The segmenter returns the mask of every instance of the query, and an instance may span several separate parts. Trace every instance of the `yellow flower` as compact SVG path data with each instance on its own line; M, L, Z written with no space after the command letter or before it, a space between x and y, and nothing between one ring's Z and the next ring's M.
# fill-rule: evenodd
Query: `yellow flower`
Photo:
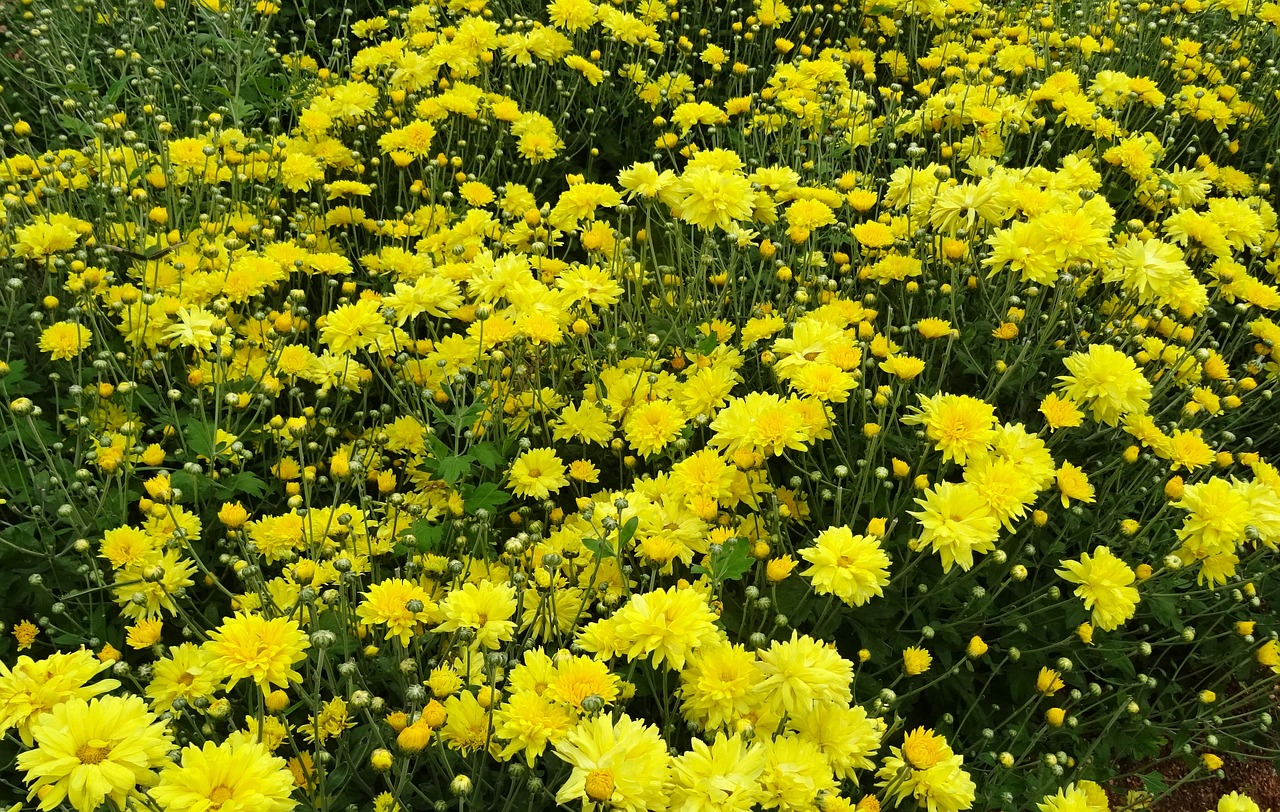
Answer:
M357 610L357 614L365 624L387 624L386 639L398 638L403 646L408 646L414 631L418 624L430 622L438 607L421 586L404 579L392 578L371 586Z
M989 403L970 396L941 393L932 397L919 394L920 406L900 421L908 425L923 424L930 439L936 442L936 449L943 452L943 461L954 461L962 465L972 456L982 456L996 439L994 409Z
M552 448L539 448L524 451L512 464L508 475L513 492L518 496L543 499L568 484L563 463Z
M152 786L158 779L152 768L168 764L172 740L165 723L148 711L140 697L105 696L87 701L76 697L56 706L31 726L36 748L18 755L17 766L26 773L25 780L32 785L27 798L39 798L40 810L53 810L66 800L79 812L93 812L109 798L117 808L124 809L137 786Z
M1072 400L1061 397L1055 393L1049 393L1041 402L1039 409L1051 431L1056 431L1057 429L1075 427L1081 425L1084 415Z
M1135 573L1121 560L1113 555L1107 546L1099 546L1094 549L1093 554L1083 553L1078 561L1062 560L1063 569L1055 570L1059 577L1078 585L1074 593L1083 600L1086 609L1092 609L1092 624L1105 631L1113 630L1133 616L1139 601L1139 591L1131 585L1136 579Z
M975 635L970 640L967 647L966 652L971 658L977 658L982 656L988 652L989 648L988 644L980 637Z
M163 624L159 617L147 620L142 620L127 628L126 642L132 649L146 649L158 642L160 638Z
M904 671L909 676L913 676L926 672L932 665L932 655L925 649L918 647L908 647L903 652Z
M242 679L252 679L262 691L264 698L271 692L271 685L287 689L291 683L302 682L302 676L293 668L293 664L306 659L306 651L310 646L307 636L292 618L277 617L269 620L257 615L236 614L233 618L225 618L219 628L212 632L204 647L210 656L209 665L228 679L228 691Z
M965 572L972 568L975 554L987 553L993 549L999 532L1000 522L975 486L969 483L955 483L943 482L926 493L926 498L914 500L923 509L908 513L920 521L922 531L919 542L922 547L928 543L940 555L944 572L948 572L957 562Z
M1151 385L1142 374L1133 359L1109 345L1093 344L1086 351L1075 353L1063 362L1071 375L1059 377L1060 385L1069 399L1079 404L1091 406L1095 420L1114 427L1126 413L1144 411L1151 394Z
M556 794L557 803L581 803L636 810L667 808L670 761L666 744L656 727L623 715L615 722L606 713L591 719L584 719L555 745L556 756L573 769L569 778Z
M436 627L437 632L455 632L465 629L472 633L474 645L491 650L497 649L514 634L515 624L511 619L517 608L515 589L507 584L484 580L478 583L466 583L462 588L451 591L441 604L439 612L445 620Z
M1046 667L1042 667L1037 677L1036 684L1037 691L1047 696L1051 696L1064 687L1064 684L1059 673L1052 669Z
M39 347L43 352L48 352L53 360L71 360L90 346L93 341L93 333L86 327L75 322L61 321L50 325L42 331L39 341Z
M220 743L206 742L201 745L189 744L182 750L180 764L170 765L161 772L158 784L148 793L162 810L176 812L198 809L251 809L257 812L290 812L297 804L289 797L296 784L285 760L271 754L265 745L238 731Z
M787 579L798 563L789 554L769 560L766 566L766 577L772 583L777 583Z
M800 574L811 579L817 594L833 594L849 606L862 606L872 598L883 595L883 587L888 584L889 556L883 551L877 537L856 535L847 527L831 527L819 534L813 545L800 551L800 556L812 565Z
M26 655L20 655L12 669L0 661L0 734L16 727L21 741L28 747L33 745L32 726L41 716L55 707L72 699L87 699L120 686L117 680L109 679L86 685L95 676L110 665L99 661L91 651L82 649L70 654L56 653L43 660L37 661Z
M1064 462L1057 472L1057 484L1061 497L1062 507L1069 507L1071 499L1092 504L1095 500L1095 492L1084 471L1069 462Z
M17 650L22 651L30 648L40 631L39 627L29 620L24 620L14 625L12 633L17 643Z

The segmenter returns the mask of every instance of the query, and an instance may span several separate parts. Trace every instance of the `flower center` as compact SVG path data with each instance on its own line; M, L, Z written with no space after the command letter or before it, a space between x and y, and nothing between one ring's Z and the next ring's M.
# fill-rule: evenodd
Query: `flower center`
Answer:
M108 756L111 751L111 746L108 742L98 739L90 739L76 751L76 756L82 764L95 765L100 763Z
M232 797L233 791L229 788L223 785L219 785L209 794L209 800L214 808L220 808L222 804Z
M942 755L932 737L927 736L923 737L910 737L904 742L903 753L910 765L916 769L928 769L942 760Z
M607 802L612 795L614 788L614 779L611 773L605 770L592 770L585 779L585 792L590 799L596 802Z

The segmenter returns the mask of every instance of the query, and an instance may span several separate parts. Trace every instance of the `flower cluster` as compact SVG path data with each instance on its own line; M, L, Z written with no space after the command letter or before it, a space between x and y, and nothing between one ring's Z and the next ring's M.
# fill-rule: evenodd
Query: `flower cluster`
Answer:
M155 44L91 52L78 73L101 78L114 59L131 72L94 93L33 99L46 132L11 114L0 154L0 308L8 320L0 370L0 539L18 560L0 579L19 599L0 610L0 733L11 735L25 798L42 809L423 809L820 810L1107 812L1143 762L1181 758L1200 776L1223 766L1219 754L1276 750L1268 702L1280 679L1280 617L1264 597L1279 588L1280 456L1274 395L1280 376L1280 233L1272 188L1280 98L1280 6L1213 0L1008 7L976 0L868 0L851 5L558 0L543 5L429 0L342 25L321 49L314 21L248 0L207 0L177 9L160 0L119 15L96 8L90 29L143 23L234 43L234 105L175 99ZM21 40L53 51L88 9L38 0ZM1257 812L1254 802L1233 793L1217 812ZM1143 792L1168 790L1148 769Z

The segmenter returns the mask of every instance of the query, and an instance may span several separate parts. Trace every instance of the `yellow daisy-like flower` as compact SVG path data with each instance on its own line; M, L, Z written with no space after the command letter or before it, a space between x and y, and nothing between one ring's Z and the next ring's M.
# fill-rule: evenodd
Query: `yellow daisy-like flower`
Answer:
M908 647L903 652L903 663L905 673L909 676L913 676L926 672L932 665L932 655L925 649L918 647Z
M252 810L256 812L290 812L296 805L290 795L295 786L294 778L285 760L271 754L265 745L238 731L222 743L206 742L201 746L190 744L182 750L180 764L170 765L161 772L158 783L148 794L166 812L185 812L191 810Z
M512 463L508 474L513 492L518 496L543 499L568 484L564 464L551 447L527 450Z
M56 706L31 726L36 748L18 755L18 767L26 773L25 781L32 785L27 798L39 798L39 810L54 810L65 800L79 812L93 812L109 798L118 809L125 809L128 798L138 786L152 786L158 779L152 768L168 764L172 740L165 723L157 720L139 697L104 696L87 701L75 698Z
M305 659L305 652L310 646L307 636L292 618L274 618L269 620L258 615L237 614L232 618L226 618L218 629L212 632L204 647L210 656L210 666L228 679L228 691L242 679L252 679L263 692L264 697L271 692L271 685L287 689L291 683L302 682L302 677L292 665Z
M1092 609L1092 625L1106 631L1113 630L1133 616L1139 601L1139 591L1131 585L1136 579L1135 573L1106 546L1098 546L1091 557L1089 553L1083 553L1078 561L1062 560L1063 569L1056 570L1057 574L1065 580L1079 585L1075 591L1076 596L1082 599L1086 609Z
M398 638L403 646L407 646L418 624L429 622L438 607L421 586L404 579L392 578L372 586L357 609L357 614L364 623L370 625L385 624L387 628L386 639Z
M623 714L615 723L605 714L581 722L555 745L556 756L572 767L572 774L556 795L557 803L583 802L632 811L666 809L668 798L667 782L671 764L666 745L657 728Z
M86 326L70 321L62 321L50 325L42 331L39 341L39 348L45 352L49 352L52 360L71 360L90 347L93 341L93 334Z
M883 587L888 584L889 556L884 552L877 538L853 534L848 527L832 527L819 534L813 546L799 551L800 556L812 565L800 575L810 578L817 594L833 594L849 606L862 606L872 598L883 595Z
M1083 414L1072 400L1060 397L1057 393L1049 393L1041 402L1039 409L1051 431L1079 426L1083 420Z

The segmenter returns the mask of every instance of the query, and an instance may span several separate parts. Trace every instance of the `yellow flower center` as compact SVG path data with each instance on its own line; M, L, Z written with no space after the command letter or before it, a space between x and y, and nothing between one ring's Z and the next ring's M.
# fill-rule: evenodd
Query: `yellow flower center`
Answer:
M223 785L219 785L209 794L209 800L214 808L220 808L222 804L232 797L233 791L229 788Z
M615 784L612 774L605 770L592 770L585 779L585 790L587 797L596 802L606 802L612 796Z
M111 753L111 747L110 743L99 739L90 739L76 751L76 756L82 764L95 765L103 761Z
M942 760L942 754L935 738L927 734L921 736L909 735L904 742L902 751L908 763L915 769L927 769L935 765Z

